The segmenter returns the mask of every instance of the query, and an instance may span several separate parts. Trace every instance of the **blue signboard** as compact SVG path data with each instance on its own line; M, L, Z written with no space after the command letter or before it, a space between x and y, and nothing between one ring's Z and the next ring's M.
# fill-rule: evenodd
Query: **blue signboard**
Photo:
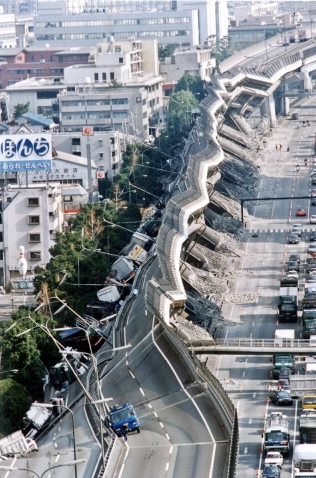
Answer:
M50 171L52 168L52 156L51 135L40 133L38 134L27 134L5 135L0 135L0 173L9 172L23 172Z

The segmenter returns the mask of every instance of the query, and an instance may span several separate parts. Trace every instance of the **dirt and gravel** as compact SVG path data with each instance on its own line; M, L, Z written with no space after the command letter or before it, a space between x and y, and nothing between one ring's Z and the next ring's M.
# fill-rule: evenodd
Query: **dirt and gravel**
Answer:
M244 225L240 220L240 198L256 198L256 189L260 174L263 158L261 152L265 146L258 146L258 137L251 152L249 150L248 159L240 159L227 155L220 168L222 176L215 187L217 200L219 199L229 213L216 214L212 221L211 226L220 238L219 243L214 250L198 243L195 248L203 255L205 261L201 269L186 261L185 265L189 279L187 290L188 299L186 312L187 318L179 317L179 328L185 330L185 334L192 335L192 340L200 336L202 340L214 336L226 326L230 326L240 322L238 318L235 322L223 316L222 309L224 304L231 304L248 303L257 300L257 294L238 294L232 293L232 283L236 278L251 274L250 272L240 270L243 257L251 255L245 251L244 244L248 234L245 228L252 212L252 203L248 202L248 212L245 208Z

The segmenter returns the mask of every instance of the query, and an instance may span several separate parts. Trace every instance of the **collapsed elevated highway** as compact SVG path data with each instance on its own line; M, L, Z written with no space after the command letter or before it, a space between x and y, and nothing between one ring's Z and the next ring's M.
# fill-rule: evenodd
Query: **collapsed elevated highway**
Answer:
M221 74L213 79L208 89L209 94L200 105L201 116L197 121L183 152L183 160L186 164L184 175L177 180L175 189L166 207L164 220L158 236L156 249L161 276L150 280L146 287L146 306L164 326L167 333L178 329L177 318L185 308L187 298L186 283L190 282L191 271L187 268L186 260L190 260L198 267L204 267L205 261L202 254L196 247L200 240L210 249L215 251L221 247L222 239L212 225L222 215L233 221L240 221L238 200L247 193L250 199L254 192L242 184L246 173L255 184L257 173L256 159L260 156L252 153L260 151L260 144L248 121L254 113L259 112L261 119L259 132L263 137L274 127L279 113L288 114L289 104L284 92L291 88L291 78L295 72L316 70L316 43L312 40L284 49L279 37L269 40L269 49L274 53L268 57L265 42L238 53L220 65ZM210 344L185 343L196 354L209 353L246 353L245 345L215 343L210 335ZM238 446L238 424L235 410L232 403L228 413L226 405L225 416L231 432L230 464L227 477L235 477L236 453ZM272 354L275 350L274 344L257 346L248 344L249 353ZM216 399L219 414L224 413L221 409L221 399L225 392L219 383L209 391ZM309 346L297 344L297 353L305 354ZM284 351L282 345L277 351Z

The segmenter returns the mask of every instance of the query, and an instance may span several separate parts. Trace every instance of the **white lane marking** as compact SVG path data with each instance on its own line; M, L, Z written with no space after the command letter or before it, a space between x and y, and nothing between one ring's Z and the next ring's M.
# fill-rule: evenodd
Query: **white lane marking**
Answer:
M142 395L145 396L145 394L141 387L139 389Z
M168 471L169 469L169 463L170 462L166 463L165 471Z
M60 454L59 453L56 457L55 462L56 464L58 462L60 458Z
M152 341L155 346L160 353L164 358L170 369L173 373L176 379L180 385L184 393L192 403L195 408L200 416L203 422L205 427L211 438L214 443L212 450L212 454L209 478L212 478L213 474L215 459L217 445L215 439L209 426L201 410L192 396L188 392L185 388L178 375L176 371L172 365L170 361L165 355L158 345L155 340L154 333L155 328L154 327L155 316L153 316L152 323L152 331L151 329L152 337Z

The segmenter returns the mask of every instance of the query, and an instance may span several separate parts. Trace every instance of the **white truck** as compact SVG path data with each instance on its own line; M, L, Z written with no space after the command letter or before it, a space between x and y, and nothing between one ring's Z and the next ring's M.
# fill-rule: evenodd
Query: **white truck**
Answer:
M273 464L276 465L280 468L282 467L283 463L283 457L281 453L276 451L271 451L269 452L268 452L265 459L264 464L267 465Z
M38 449L35 441L30 438L26 438L23 434L21 430L15 432L0 439L0 455L5 456L13 457L14 456L20 456L28 453L32 451L37 451Z
M305 477L308 478L316 477L316 444L297 444L294 450L293 459L294 477L297 478Z
M275 331L275 335L274 342L275 346L285 346L292 345L295 338L295 330L293 329L276 329Z
M36 435L38 431L42 429L46 425L47 425L49 421L52 414L52 410L42 407L38 407L35 401L31 406L29 410L28 410L24 419L25 425L24 429L23 429L26 436L32 438Z

